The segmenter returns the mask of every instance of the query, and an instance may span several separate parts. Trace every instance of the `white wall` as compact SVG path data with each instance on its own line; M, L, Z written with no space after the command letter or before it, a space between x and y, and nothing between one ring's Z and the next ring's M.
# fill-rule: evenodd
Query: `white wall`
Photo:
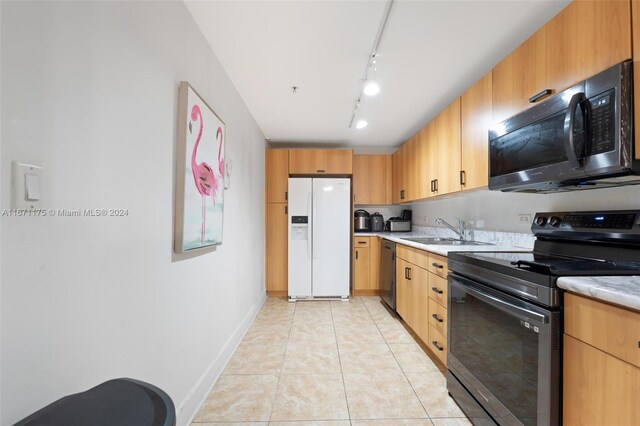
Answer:
M1 2L1 198L2 208L9 208L11 160L30 161L45 167L44 204L51 208L128 208L128 218L53 217L2 217L0 226L1 398L2 414L0 424L7 425L62 396L84 390L111 378L132 377L153 383L168 392L181 411L178 423L185 424L211 385L264 297L264 248L263 201L265 140L254 120L182 2ZM172 255L174 160L178 82L189 80L227 125L227 157L233 161L231 188L225 194L224 244L206 255L181 258Z
M575 210L579 211L596 210L640 209L640 185L624 187L549 194L539 194L505 193L497 191L481 190L464 193L437 200L430 200L413 203L413 223L417 225L439 226L433 223L438 216L455 225L453 218L458 217L470 222L470 228L481 228L492 230L526 233L530 232L530 224L520 222L519 214L528 214L533 215L537 212Z

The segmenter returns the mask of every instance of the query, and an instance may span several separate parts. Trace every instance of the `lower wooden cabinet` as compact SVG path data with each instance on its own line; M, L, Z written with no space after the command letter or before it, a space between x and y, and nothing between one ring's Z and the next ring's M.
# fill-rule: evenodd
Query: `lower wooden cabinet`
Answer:
M268 293L272 295L287 295L288 289L288 215L286 203L267 203L266 208L266 285Z
M628 426L640 424L640 324L640 312L627 309L566 292L565 297L565 324L563 366L563 424L570 426L575 425L605 425Z
M354 237L353 244L353 296L379 295L380 258L381 243L379 237Z
M396 268L396 310L405 322L446 367L446 355L447 313L446 302L447 286L446 275L448 271L445 257L402 245L397 245ZM432 269L438 273L431 272Z

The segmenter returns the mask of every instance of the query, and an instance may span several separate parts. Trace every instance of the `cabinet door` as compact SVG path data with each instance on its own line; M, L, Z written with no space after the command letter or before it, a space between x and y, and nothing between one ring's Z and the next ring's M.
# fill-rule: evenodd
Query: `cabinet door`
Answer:
M488 186L488 131L492 123L492 75L490 71L461 96L461 171L460 182L463 189L472 189Z
M438 195L448 194L459 191L461 189L459 176L461 156L460 119L460 98L456 98L438 117L437 146L439 168L437 176L437 191Z
M410 325L414 332L428 345L429 316L428 291L428 271L411 264L411 289L412 293L410 297L411 303L410 313L411 323Z
M287 225L288 219L286 203L267 203L266 210L266 279L267 291L272 292L282 292L286 295L288 288L288 232Z
M324 150L324 168L323 166L324 173L330 174L351 175L353 170L352 163L353 151L345 149L335 149L333 150Z
M353 155L353 183L355 202L356 205L382 205L391 203L391 155Z
M401 171L403 167L401 153L402 148L398 148L392 155L392 204L398 204L402 202L401 198L402 190L402 176Z
M381 258L381 237L371 237L370 240L370 249L369 247L370 263L369 271L370 277L369 276L370 283L370 290L377 292L379 291L380 272Z
M542 72L541 80L544 85L541 89L548 88L557 93L616 64L632 57L631 34L631 1L573 1L563 10L544 26L546 40L544 52L546 68Z
M266 168L267 202L278 203L283 203L287 201L288 182L289 172L289 150L283 149L268 149L266 152Z
M544 47L545 36L543 27L493 68L492 101L492 119L493 123L501 122L507 118L532 106L528 99L545 87L538 81L540 73L537 69L546 69L545 65L541 63L544 59L542 55L538 55L537 50Z
M426 127L426 145L424 148L424 155L427 159L427 178L429 187L428 192L429 198L438 195L438 193L435 189L433 182L437 179L440 168L439 154L438 150L439 126L440 116L436 116Z
M354 292L370 290L370 258L369 254L370 250L369 248L362 248L354 247Z
M429 126L425 126L417 135L416 165L415 170L416 175L415 188L414 187L416 199L423 199L432 196L430 181L434 178L429 177L432 173L428 149L430 141L429 140Z
M405 158L405 200L403 201L413 201L417 199L418 181L419 177L418 172L418 160L417 156L418 152L418 135L416 134L408 140L405 144L404 154Z
M313 149L293 149L289 151L289 174L312 174L323 173L325 165L325 150Z
M628 426L637 425L640 417L640 369L565 334L564 338L563 371L563 423L570 426L575 425L607 425Z
M408 324L409 320L409 282L406 278L409 265L406 261L396 258L396 311Z

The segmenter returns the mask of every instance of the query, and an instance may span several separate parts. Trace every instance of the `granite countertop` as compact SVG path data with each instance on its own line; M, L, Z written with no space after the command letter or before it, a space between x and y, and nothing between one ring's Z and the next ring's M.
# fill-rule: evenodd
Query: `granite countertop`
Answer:
M562 277L557 280L557 285L562 289L603 301L612 303L632 309L640 311L640 275L636 276L609 276L587 277Z
M457 251L529 251L531 248L523 247L519 247L507 241L503 238L498 241L489 238L483 239L478 238L479 241L486 241L488 245L456 245L434 244L423 244L402 239L404 238L442 237L442 235L433 234L421 232L356 232L353 237L378 236L388 240L408 246L445 256L450 252Z

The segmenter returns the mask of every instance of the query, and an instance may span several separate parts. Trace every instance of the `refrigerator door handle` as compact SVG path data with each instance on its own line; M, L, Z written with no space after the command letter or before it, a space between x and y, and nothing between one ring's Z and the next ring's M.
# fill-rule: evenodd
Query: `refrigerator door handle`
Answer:
M314 223L316 219L316 204L313 200L313 189L311 195L310 193L311 214L310 227L311 227L309 231L309 239L312 245L311 248L311 258L313 259L317 258L315 256L314 246L315 248L314 241L314 232L313 234L314 228Z
M308 220L307 231L307 257L310 258L312 257L311 242L312 244L312 229L313 217L312 217ZM310 214L312 206L312 197L311 193L308 194L307 209L307 214Z

